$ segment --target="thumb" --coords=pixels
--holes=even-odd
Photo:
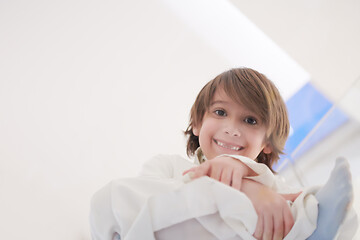
[[[286,199],[287,200],[289,200],[293,202],[297,199],[296,198],[303,192],[299,191],[301,192],[290,194],[279,194],[283,196],[282,197]]]

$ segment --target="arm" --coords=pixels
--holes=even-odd
[[[247,179],[243,179],[243,183],[241,189],[242,192],[245,193],[252,202],[255,209],[258,215],[258,220],[255,232],[254,237],[258,239],[282,239],[289,233],[291,229],[294,224],[294,220],[289,207],[286,200],[294,201],[299,194],[287,194],[282,195],[275,192],[269,188],[259,183],[252,180]]]
[[[274,181],[274,177],[266,166],[262,164],[261,165],[252,160],[250,161],[251,168],[246,164],[238,159],[228,156],[219,156],[196,167],[186,171],[183,173],[193,172],[193,179],[203,176],[208,176],[245,193],[252,202],[258,215],[258,220],[254,237],[260,239],[264,238],[265,239],[273,237],[275,239],[279,239],[287,235],[294,223],[293,218],[286,200],[290,200],[294,201],[299,194],[281,195],[270,189]],[[268,186],[253,180],[260,179],[259,176],[263,176],[263,180],[265,179]],[[242,179],[245,177],[251,177],[254,179]]]
[[[243,178],[249,176],[255,176],[258,174],[255,172],[245,164],[242,162],[229,156],[219,156],[215,158],[207,161],[198,166],[192,168],[187,170],[182,174],[184,175],[190,172],[193,172],[192,179],[195,179],[204,176],[208,176],[234,188],[240,191]]]
[[[153,177],[162,178],[172,178],[173,176],[173,168],[170,159],[166,157],[168,156],[162,155],[157,155],[144,163],[139,174],[139,176]]]
[[[182,174],[184,170],[191,168],[195,166],[195,164],[177,155],[158,155],[144,163],[140,172],[139,177],[147,177],[159,179],[173,179],[182,180],[183,178]]]

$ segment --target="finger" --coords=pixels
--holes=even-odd
[[[201,164],[200,166],[195,169],[193,179],[195,179],[203,176],[207,176],[209,171],[210,165],[205,163]]]
[[[242,180],[242,176],[239,172],[239,171],[234,170],[232,178],[232,184],[231,186],[236,189],[240,191],[241,189]]]
[[[212,166],[210,170],[210,177],[219,181],[220,181],[222,172],[222,168],[218,167],[216,167]]]
[[[294,219],[289,207],[287,205],[283,210],[284,226],[284,237],[286,237],[288,233],[289,233],[292,228],[294,224]]]
[[[182,175],[184,175],[190,172],[194,172],[197,167],[192,167],[194,168],[191,168],[183,172]]]
[[[271,240],[273,235],[273,216],[269,214],[265,215],[264,216],[264,227],[263,240]]]
[[[300,191],[301,192],[290,194],[281,194],[282,196],[283,197],[287,200],[294,202],[296,199],[302,192]]]
[[[253,235],[256,239],[262,239],[263,233],[263,215],[259,215],[258,213],[258,218],[256,227],[255,231]]]
[[[224,168],[221,174],[221,178],[220,181],[225,184],[229,186],[231,186],[232,174],[233,172],[231,168],[226,168],[225,170]]]
[[[274,218],[274,234],[273,239],[275,240],[279,240],[283,239],[284,233],[284,222],[283,213],[281,212],[273,216]]]

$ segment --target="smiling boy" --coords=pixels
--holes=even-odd
[[[139,177],[135,178],[114,180],[95,194],[92,200],[90,219],[93,239],[170,239],[174,240],[187,239],[232,239],[293,239],[297,240],[310,239],[334,239],[340,225],[344,222],[338,240],[353,235],[357,227],[356,216],[352,218],[347,217],[352,198],[352,188],[349,167],[345,160],[338,160],[325,187],[305,189],[301,194],[292,192],[274,173],[272,166],[280,157],[289,132],[289,123],[285,104],[273,83],[262,74],[250,68],[235,68],[221,74],[204,86],[198,95],[191,111],[190,122],[185,133],[188,137],[187,152],[189,156],[195,155],[194,164],[177,155],[158,155],[144,165]]]

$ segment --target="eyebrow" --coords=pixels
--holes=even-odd
[[[228,104],[228,102],[226,101],[216,100],[218,101],[214,101],[210,103],[210,106],[212,106],[216,104]]]

